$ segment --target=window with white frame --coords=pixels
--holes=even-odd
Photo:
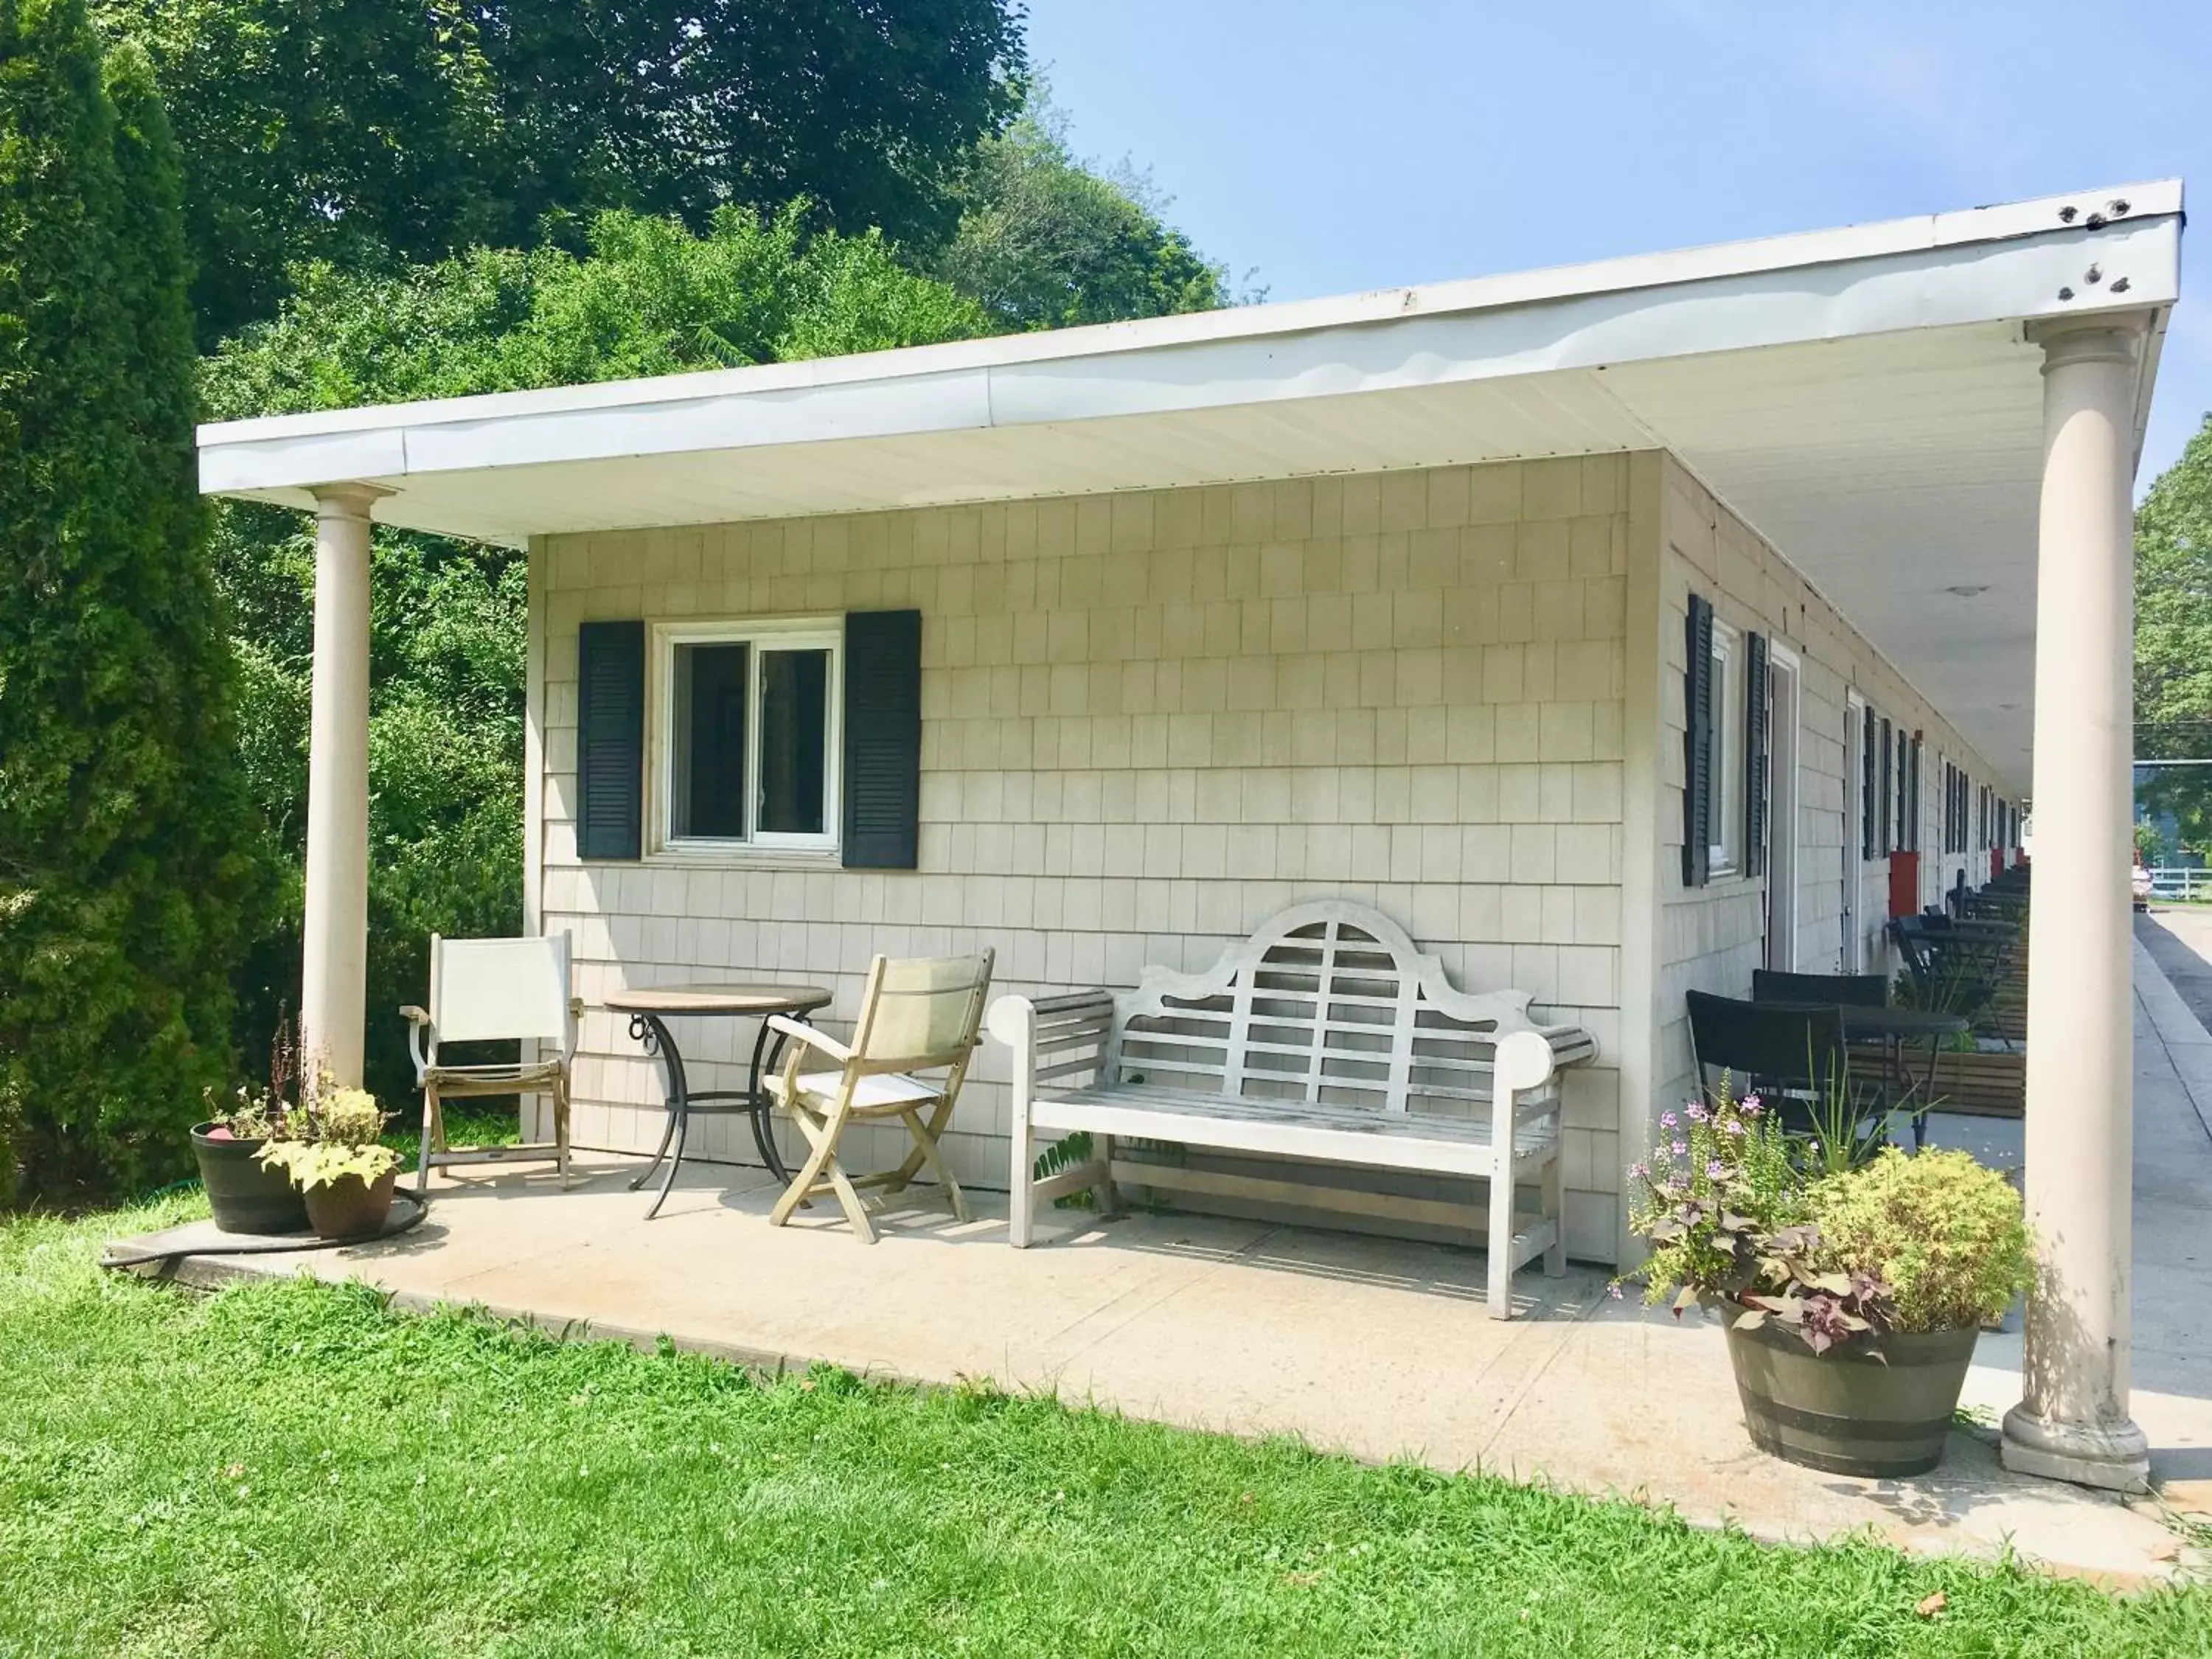
[[[655,629],[660,842],[669,851],[833,851],[838,840],[840,677],[842,629],[836,621],[819,620],[664,624]]]
[[[1710,872],[1716,878],[1737,872],[1744,805],[1741,735],[1744,720],[1738,634],[1717,620],[1712,629],[1712,695],[1713,727],[1711,738],[1712,814],[1711,824]]]

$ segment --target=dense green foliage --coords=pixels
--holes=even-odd
[[[189,228],[200,276],[195,295],[204,341],[273,313],[293,264],[319,260],[356,271],[438,259],[472,246],[530,246],[614,207],[675,217],[698,231],[726,204],[768,210],[804,195],[832,226],[935,246],[953,228],[957,181],[974,142],[1002,128],[1018,101],[1024,60],[1018,9],[1006,0],[100,0],[105,26],[144,43],[153,56],[190,166]]]
[[[15,1177],[48,1200],[89,1185],[147,1180],[187,1160],[184,1132],[230,1066],[231,972],[254,920],[257,840],[236,756],[230,653],[206,553],[192,448],[193,366],[177,156],[144,56],[126,46],[104,60],[80,0],[0,3],[0,536],[7,585],[0,612],[0,1196]]]
[[[245,331],[210,358],[205,385],[209,409],[216,418],[443,397],[775,362],[967,337],[988,331],[983,313],[944,284],[905,270],[879,235],[808,234],[803,204],[769,217],[722,209],[702,235],[672,221],[611,210],[591,222],[586,251],[482,249],[389,276],[360,276],[328,264],[309,265],[277,319]]]
[[[10,49],[4,123],[9,251],[0,325],[11,477],[1,480],[23,575],[0,623],[0,710],[10,714],[0,792],[0,890],[13,994],[0,1022],[18,1064],[0,1091],[0,1115],[36,1096],[52,1134],[27,1158],[38,1196],[164,1174],[182,1152],[173,1128],[236,1050],[255,1066],[296,991],[312,629],[313,526],[292,512],[192,498],[188,341],[214,342],[198,388],[210,416],[239,416],[742,365],[1221,304],[1222,275],[1164,224],[1142,185],[1086,172],[1042,107],[1002,141],[1027,86],[1013,0],[714,0],[704,7],[659,0],[88,0],[156,132],[131,189],[173,192],[149,208],[124,201],[82,7],[7,7],[9,39],[70,30],[78,85],[32,51]],[[511,933],[520,926],[525,560],[520,552],[380,531],[374,563],[368,1083],[392,1102],[411,1092],[394,1005],[420,997],[428,934]],[[161,137],[157,80],[179,137]]]
[[[2021,1196],[2003,1175],[1958,1150],[1925,1149],[1911,1157],[1892,1146],[1860,1168],[1815,1182],[1810,1191],[1811,1215],[1823,1242],[1826,1263],[1842,1272],[1871,1273],[1888,1287],[1895,1328],[1911,1333],[1962,1328],[1999,1318],[2030,1285],[2033,1261]]]
[[[2136,754],[2145,758],[2200,758],[2212,757],[2212,417],[2208,419],[2177,462],[2155,482],[2136,513]],[[2212,854],[2212,766],[2159,769],[2142,788],[2143,805],[2159,817],[2172,816],[2182,848]]]
[[[1203,260],[1183,234],[1165,224],[1148,185],[1133,174],[1105,177],[1076,162],[1066,147],[1064,120],[1035,95],[1021,118],[1005,134],[981,142],[963,194],[964,210],[956,236],[938,263],[939,273],[979,301],[1000,328],[1048,328],[1205,310],[1229,304],[1225,268]]]
[[[470,1313],[395,1316],[370,1288],[283,1280],[197,1298],[99,1273],[100,1240],[174,1217],[174,1207],[74,1224],[18,1220],[0,1231],[0,1650],[33,1654],[204,1655],[1083,1654],[1387,1654],[1765,1656],[2167,1656],[2212,1651],[2212,1598],[2203,1588],[2114,1599],[2082,1583],[1850,1539],[1815,1549],[1774,1548],[1623,1502],[1595,1503],[1485,1475],[1453,1476],[1154,1425],[981,1389],[920,1392],[822,1370],[769,1383],[707,1359],[527,1333]]]
[[[481,250],[386,278],[351,276],[329,266],[308,267],[277,319],[247,331],[206,361],[204,384],[209,410],[219,416],[343,406],[724,367],[917,343],[983,331],[983,313],[943,284],[906,270],[879,237],[807,234],[799,209],[769,219],[725,209],[703,236],[672,222],[611,211],[592,222],[587,252]],[[398,1006],[422,996],[428,934],[512,934],[522,925],[522,787],[526,562],[519,552],[380,530],[374,555],[370,957],[368,1084],[390,1103],[412,1091]],[[263,812],[294,860],[288,926],[261,943],[247,990],[252,1056],[298,980],[297,860],[303,840],[313,565],[312,526],[283,510],[231,502],[217,508],[217,563],[237,617],[246,692],[245,754]]]

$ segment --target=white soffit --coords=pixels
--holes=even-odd
[[[316,484],[363,480],[395,491],[374,509],[382,522],[519,545],[535,535],[929,505],[1652,447],[1670,448],[1792,560],[1996,762],[2027,781],[2035,501],[2040,447],[2039,352],[2024,340],[2027,323],[2107,310],[2149,310],[2159,324],[2178,294],[2181,185],[2167,181],[1857,228],[1401,290],[753,368],[207,425],[200,429],[201,483],[209,492],[308,507]],[[2144,363],[2138,437],[2156,362]]]

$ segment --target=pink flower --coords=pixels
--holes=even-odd
[[[1670,1130],[1677,1127],[1680,1121],[1672,1110],[1662,1113],[1660,1121],[1661,1128]]]
[[[1680,1139],[1672,1142],[1672,1151],[1674,1156],[1679,1158],[1686,1156],[1688,1149],[1686,1142]]]

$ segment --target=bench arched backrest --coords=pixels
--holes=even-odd
[[[1105,1073],[1118,1081],[1198,1093],[1465,1115],[1492,1097],[1491,1073],[1497,1040],[1516,1031],[1551,1032],[1529,1018],[1528,993],[1512,990],[1469,994],[1450,986],[1437,957],[1420,952],[1401,927],[1376,909],[1346,901],[1322,900],[1295,905],[1276,915],[1201,974],[1148,967],[1138,988],[1117,997],[1116,1040]]]

